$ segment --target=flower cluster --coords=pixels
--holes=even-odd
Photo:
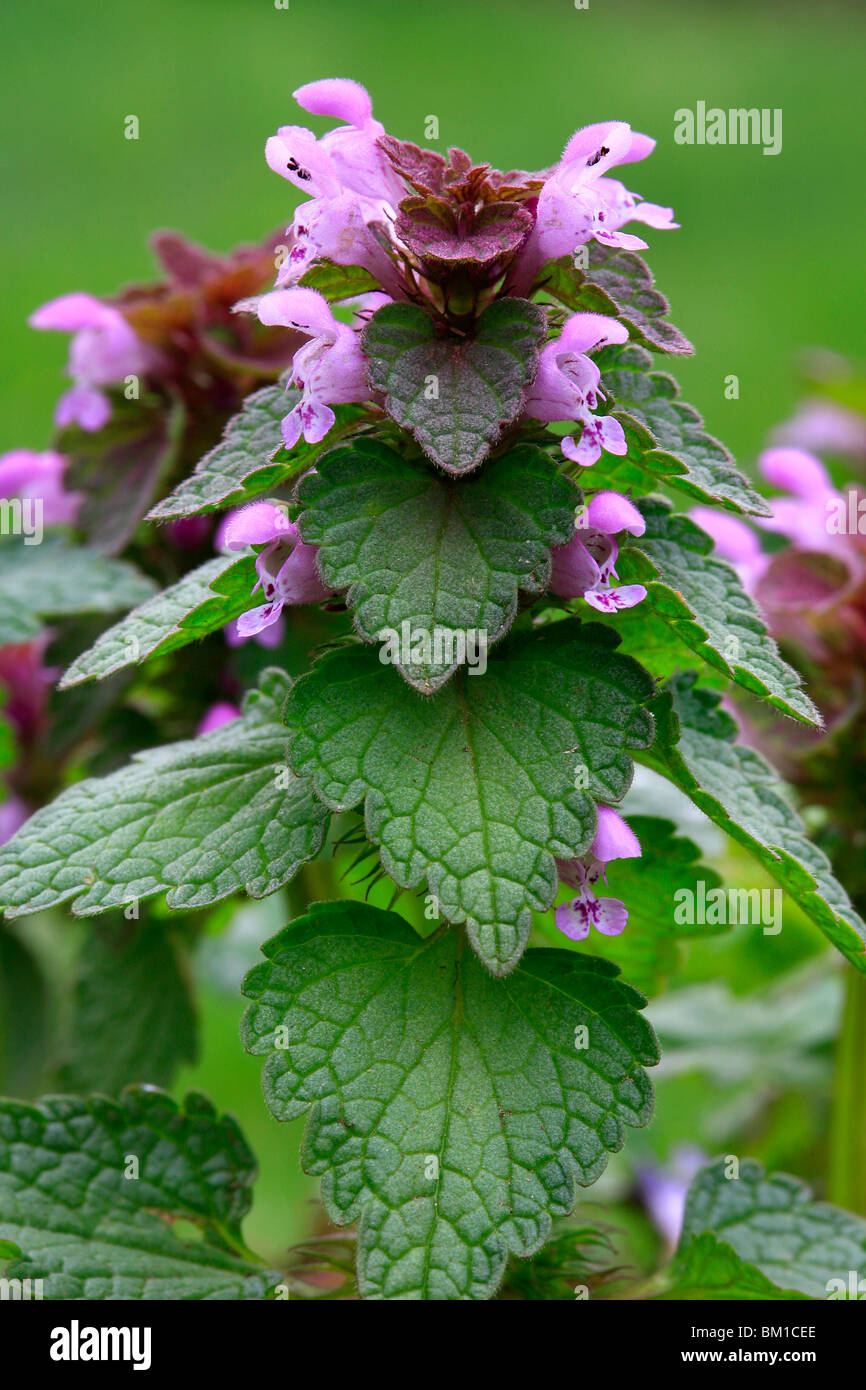
[[[368,425],[386,420],[386,398],[372,385],[363,332],[379,309],[400,302],[426,311],[436,336],[458,344],[472,340],[481,317],[497,299],[531,297],[542,289],[544,267],[594,242],[630,251],[647,244],[624,227],[631,221],[662,229],[676,226],[670,209],[646,202],[611,175],[614,169],[647,158],[655,142],[619,121],[586,126],[573,134],[556,166],[539,172],[499,171],[453,148],[445,155],[390,137],[373,115],[369,94],[354,81],[332,79],[301,86],[294,94],[302,109],[339,123],[319,138],[303,125],[282,126],[265,144],[268,166],[305,195],[280,245],[275,238],[222,259],[164,232],[153,243],[167,277],[160,285],[131,288],[108,304],[85,293],[71,293],[40,307],[29,320],[34,327],[70,332],[70,387],[57,402],[55,423],[96,433],[108,427],[120,393],[137,402],[142,389],[166,409],[181,401],[197,459],[202,452],[195,422],[202,417],[224,419],[255,386],[280,378],[290,396],[281,428],[284,449],[325,444],[342,405],[363,404]],[[570,470],[588,470],[604,457],[628,452],[622,425],[605,410],[598,351],[628,342],[628,329],[616,317],[590,312],[545,314],[537,310],[538,330],[548,336],[526,360],[534,364],[509,425],[510,438],[538,439],[540,426],[566,426],[544,434]],[[225,629],[232,647],[253,638],[266,647],[283,641],[285,607],[341,599],[322,580],[315,546],[305,543],[283,500],[257,501],[226,516],[214,539],[220,552],[255,551],[256,586],[263,600]],[[644,532],[644,520],[629,498],[605,489],[589,494],[570,542],[553,550],[550,589],[610,615],[645,598],[644,587],[614,583],[620,539]],[[593,922],[603,932],[621,931],[626,910],[613,899],[596,900],[592,890],[609,859],[641,853],[635,837],[615,811],[601,807],[597,837],[588,855],[561,869],[579,895],[556,917],[566,934],[579,939]],[[43,489],[47,522],[74,522],[79,498],[62,490],[63,455],[19,452],[0,462],[0,488],[23,495],[38,484]],[[208,520],[195,517],[171,523],[170,536],[180,547],[207,544]],[[235,707],[222,701],[201,720],[203,732],[234,716]],[[341,297],[335,267],[345,268],[346,293]]]
[[[439,324],[465,334],[495,296],[531,293],[539,271],[552,258],[573,254],[591,240],[630,249],[647,244],[620,228],[634,220],[659,228],[675,227],[670,210],[641,200],[608,174],[612,167],[645,159],[655,143],[620,121],[592,125],[575,132],[555,168],[536,174],[474,166],[466,153],[452,148],[448,157],[390,137],[373,117],[369,94],[353,81],[332,78],[300,87],[294,95],[304,110],[344,122],[319,138],[302,125],[283,126],[266,144],[267,164],[306,195],[287,231],[288,246],[272,292],[240,300],[235,309],[256,315],[262,324],[303,334],[305,341],[294,353],[285,384],[298,395],[281,424],[285,447],[322,442],[335,422],[334,405],[360,401],[381,409],[382,401],[371,387],[360,335],[370,313],[395,299],[424,305]],[[599,367],[589,354],[628,340],[628,328],[607,314],[573,313],[540,352],[538,369],[524,400],[522,420],[579,426],[561,439],[562,454],[578,469],[593,466],[605,452],[620,456],[628,451],[623,429],[615,417],[598,413],[603,400]],[[646,592],[641,585],[614,586],[618,531],[641,534],[644,521],[628,499],[607,491],[590,500],[581,534],[555,554],[552,588],[565,597],[581,596],[602,613],[638,604]],[[267,559],[257,561],[266,604],[240,619],[237,632],[247,636],[276,621],[283,603],[303,601],[298,593],[327,596],[320,581],[297,585],[297,575],[312,576],[315,557],[306,546],[289,553],[290,537],[271,534],[265,522],[257,542],[268,545]],[[299,281],[319,262],[363,269],[370,278],[370,291],[346,301],[354,321],[341,321],[322,294]]]
[[[287,230],[288,248],[277,277],[278,287],[295,286],[318,260],[364,269],[377,287],[362,306],[368,310],[392,299],[426,303],[434,313],[465,328],[497,294],[530,294],[539,270],[549,259],[570,255],[593,239],[617,247],[645,247],[644,241],[619,229],[634,219],[659,228],[675,227],[671,210],[644,202],[607,174],[612,167],[646,158],[655,142],[621,122],[600,123],[576,131],[556,168],[535,175],[474,165],[466,153],[452,148],[448,157],[390,137],[373,117],[369,94],[352,80],[330,79],[301,86],[293,95],[304,110],[345,122],[318,139],[305,126],[284,126],[266,143],[267,164],[308,196]],[[275,292],[237,306],[257,312],[262,323],[300,330],[311,340],[294,358],[290,380],[303,394],[282,427],[288,448],[303,434],[307,442],[319,442],[333,422],[332,404],[370,399],[362,354],[344,325],[336,323],[322,296],[296,289],[293,294]],[[584,354],[607,343],[625,341],[628,332],[613,319],[579,313],[567,322],[560,338],[546,347],[525,413],[536,419],[580,422],[581,439],[565,438],[562,451],[581,467],[597,461],[603,448],[618,454],[626,451],[621,427],[612,419],[593,415],[599,400],[599,370]]]

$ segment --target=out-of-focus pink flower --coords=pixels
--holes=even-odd
[[[797,448],[774,448],[763,452],[758,458],[758,468],[771,485],[790,495],[770,498],[773,516],[755,518],[757,526],[785,535],[793,543],[806,549],[834,551],[838,549],[838,539],[831,535],[827,524],[829,508],[841,498],[821,461],[809,453]]]
[[[25,804],[16,795],[12,794],[0,802],[0,844],[4,844],[14,836],[28,818],[29,812]]]
[[[107,423],[111,413],[111,399],[99,388],[124,380],[127,376],[144,374],[156,364],[156,355],[138,337],[119,310],[103,303],[89,294],[76,292],[62,296],[43,305],[29,317],[31,327],[72,333],[67,373],[75,383],[57,402],[54,419],[60,429],[74,422],[86,431],[97,432]]]
[[[754,593],[757,582],[765,571],[770,558],[762,549],[758,536],[746,523],[726,513],[703,507],[696,507],[691,512],[692,519],[712,538],[720,555],[728,561],[738,573],[747,592]]]
[[[640,1194],[651,1220],[663,1238],[666,1248],[672,1253],[680,1238],[688,1190],[695,1175],[708,1162],[708,1156],[699,1148],[692,1146],[681,1146],[674,1150],[667,1162],[657,1165],[642,1164],[637,1167],[636,1175]]]
[[[604,935],[619,935],[625,927],[629,913],[622,901],[610,897],[596,898],[592,886],[601,878],[606,883],[606,865],[613,859],[641,856],[640,844],[628,825],[614,809],[600,804],[598,808],[598,828],[590,850],[585,856],[569,861],[557,860],[557,871],[561,881],[577,889],[577,897],[555,908],[555,924],[570,940],[585,940],[592,926]]]
[[[36,452],[24,449],[9,451],[0,457],[0,498],[9,499],[15,497],[42,501],[42,522],[46,525],[70,524],[74,522],[82,499],[82,494],[66,492],[63,486],[63,477],[67,462],[64,456],[54,451]]]
[[[859,571],[862,565],[856,546],[845,533],[834,530],[829,523],[832,513],[847,515],[847,499],[835,488],[823,463],[811,453],[791,446],[765,450],[758,458],[759,470],[770,484],[785,494],[768,499],[772,508],[771,517],[754,517],[753,525],[783,536],[801,551],[827,554],[843,561]],[[773,557],[762,549],[758,536],[745,522],[708,508],[699,507],[692,510],[692,518],[712,537],[720,554],[736,568],[746,589],[754,595],[771,565]]]
[[[636,536],[643,534],[646,525],[638,509],[627,498],[616,492],[604,491],[592,496],[578,519],[575,535],[566,545],[552,548],[551,590],[565,598],[582,597],[593,607],[602,612],[614,612],[634,606],[646,597],[646,588],[640,584],[610,586],[610,579],[616,576],[615,566],[618,556],[617,534],[625,530]]]
[[[214,704],[208,709],[197,727],[196,734],[200,736],[213,731],[240,717],[241,711],[233,704],[221,701]]]
[[[308,443],[320,442],[337,418],[330,407],[333,403],[363,401],[371,395],[366,376],[366,363],[356,331],[336,320],[325,298],[315,290],[300,288],[274,290],[254,301],[244,301],[235,308],[255,311],[262,323],[293,328],[309,335],[309,341],[294,354],[290,382],[302,392],[301,399],[283,420],[281,427],[285,446],[292,449],[302,435]]]
[[[841,454],[859,458],[866,456],[866,420],[863,415],[831,401],[815,398],[798,405],[793,418],[773,431],[772,441],[775,446],[795,447],[815,453]]]
[[[23,739],[30,739],[37,733],[44,714],[48,692],[58,677],[59,669],[44,666],[44,655],[51,639],[51,633],[46,631],[30,642],[0,646],[0,684],[3,694],[2,704],[4,716],[10,720]]]

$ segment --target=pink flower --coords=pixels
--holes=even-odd
[[[295,284],[315,260],[326,259],[341,265],[358,265],[369,271],[384,286],[393,292],[399,290],[399,277],[394,264],[368,226],[358,197],[350,192],[343,191],[333,197],[314,199],[297,207],[289,231],[289,251],[279,268],[276,282],[278,286]]]
[[[15,727],[22,739],[29,741],[37,735],[44,718],[48,694],[59,675],[59,669],[44,665],[44,656],[53,635],[44,630],[40,636],[26,643],[10,644],[0,647],[0,700],[4,715]]]
[[[530,417],[548,422],[570,420],[582,422],[582,432],[577,445],[571,435],[564,438],[561,445],[563,454],[581,467],[591,466],[598,460],[603,449],[618,456],[627,453],[627,445],[622,427],[612,416],[600,417],[592,414],[604,397],[600,387],[599,366],[584,354],[611,343],[622,343],[628,340],[628,329],[613,318],[602,314],[578,313],[567,320],[559,337],[546,345],[540,355],[539,368],[524,407]]]
[[[15,497],[42,501],[42,520],[45,525],[70,524],[74,522],[82,498],[81,494],[65,492],[63,485],[63,476],[67,463],[64,456],[54,451],[36,452],[22,449],[10,451],[0,457],[0,497],[7,499]]]
[[[241,550],[250,545],[265,545],[256,558],[255,566],[258,577],[253,593],[260,587],[266,600],[265,604],[244,613],[237,619],[235,633],[242,640],[257,635],[277,622],[285,605],[319,602],[332,596],[333,592],[322,583],[317,566],[318,547],[307,545],[301,541],[296,527],[281,508],[271,503],[260,501],[231,514],[222,529],[224,546],[230,550]]]
[[[831,510],[836,507],[845,515],[847,500],[835,488],[825,467],[814,455],[795,447],[779,447],[764,451],[758,458],[758,467],[770,484],[790,495],[771,497],[772,517],[754,517],[754,525],[783,536],[801,550],[838,556],[841,549],[859,570],[860,565],[848,536],[831,532],[828,521]],[[758,537],[748,524],[708,508],[697,507],[691,511],[692,518],[712,537],[719,552],[737,571],[747,591],[754,594],[772,562],[771,555],[763,551]]]
[[[293,328],[309,335],[310,340],[294,354],[290,382],[302,391],[301,400],[282,421],[282,433],[286,448],[291,449],[302,435],[308,443],[320,442],[336,420],[330,404],[366,400],[371,393],[366,378],[366,361],[360,347],[357,333],[350,327],[337,321],[323,296],[312,289],[291,288],[272,291],[255,300],[243,301],[234,307],[239,310],[254,310],[263,324]]]
[[[662,229],[675,227],[672,210],[643,202],[618,182],[604,177],[612,167],[646,158],[656,143],[648,137],[635,132],[625,122],[606,122],[583,127],[571,137],[557,166],[551,171],[540,192],[533,229],[518,258],[512,286],[520,293],[528,293],[540,268],[549,260],[573,255],[576,249],[594,238],[607,245],[628,249],[641,249],[647,245],[641,238],[619,231],[626,222],[637,220]]]
[[[773,443],[780,446],[795,445],[801,449],[860,457],[866,455],[866,421],[861,414],[836,403],[816,398],[805,401],[798,406],[792,419],[774,430],[772,437]]]
[[[617,532],[626,531],[635,536],[643,534],[645,523],[639,511],[627,498],[616,492],[604,491],[592,496],[576,522],[576,534],[569,543],[552,549],[553,566],[550,587],[556,593],[567,598],[581,597],[600,612],[614,612],[634,606],[646,597],[646,588],[640,584],[610,586],[610,576],[616,577],[615,566],[618,555]]]
[[[30,814],[25,804],[16,795],[12,794],[6,796],[4,800],[0,801],[0,846],[12,838],[27,820]]]
[[[215,730],[240,717],[241,711],[234,705],[228,702],[221,701],[213,704],[205,713],[196,730],[196,735],[200,736]]]
[[[764,451],[758,458],[758,467],[770,484],[791,496],[770,498],[773,514],[770,518],[756,518],[756,524],[764,529],[782,534],[795,544],[805,549],[833,552],[838,548],[838,537],[830,534],[827,523],[830,505],[842,501],[821,461],[811,454],[796,448],[775,448]]]
[[[395,208],[406,192],[377,143],[385,128],[372,117],[370,98],[364,88],[349,79],[327,79],[300,87],[294,94],[300,105],[314,114],[334,116],[348,121],[319,139],[303,126],[284,126],[266,142],[266,158],[270,168],[289,180],[312,200],[297,209],[289,229],[290,249],[278,272],[277,285],[294,284],[314,260],[327,259],[341,265],[360,265],[371,272],[390,293],[396,290],[400,281],[394,263],[367,224],[380,222],[386,229],[393,224]]]
[[[124,380],[127,376],[143,374],[155,365],[157,355],[140,340],[119,311],[88,294],[75,292],[44,304],[30,316],[29,322],[32,327],[73,333],[67,369],[75,384],[59,398],[55,411],[55,423],[62,428],[74,422],[86,431],[95,432],[105,425],[111,415],[111,401],[101,387]]]
[[[697,507],[690,512],[691,517],[712,539],[720,555],[727,560],[737,572],[747,592],[753,593],[769,562],[769,556],[763,552],[757,535],[746,523],[728,514],[704,507]]]
[[[628,917],[627,909],[620,900],[608,897],[597,899],[592,887],[601,877],[606,884],[606,865],[613,859],[641,856],[639,841],[621,816],[612,808],[600,805],[598,809],[598,825],[596,835],[587,854],[571,861],[556,860],[560,880],[577,889],[577,897],[555,908],[555,925],[569,939],[577,941],[586,939],[592,926],[605,935],[619,935],[625,927]]]
[[[370,96],[361,85],[349,79],[325,79],[300,86],[293,94],[299,105],[312,114],[334,117],[346,122],[325,134],[317,144],[328,157],[339,184],[374,203],[395,206],[405,195],[404,188],[377,144],[378,139],[385,133],[384,126],[373,118]]]

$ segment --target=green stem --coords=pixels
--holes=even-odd
[[[841,1031],[837,1047],[830,1135],[828,1198],[835,1204],[862,1215],[866,1215],[866,1089],[866,975],[850,966],[846,969],[846,992]]]

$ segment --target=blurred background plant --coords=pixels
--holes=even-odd
[[[363,80],[389,130],[443,150],[455,143],[503,168],[547,166],[578,124],[616,116],[655,136],[651,196],[675,207],[684,229],[673,239],[650,235],[653,270],[698,354],[677,366],[684,393],[754,477],[756,456],[769,442],[811,450],[827,461],[835,487],[862,479],[866,449],[866,385],[861,369],[866,205],[855,194],[861,151],[866,14],[857,5],[699,4],[605,0],[580,11],[565,0],[481,0],[409,7],[394,0],[295,0],[287,10],[229,0],[155,0],[141,8],[47,0],[38,9],[16,1],[2,9],[5,215],[0,231],[7,275],[7,332],[0,343],[0,447],[46,449],[66,351],[65,338],[29,332],[25,319],[39,303],[76,288],[104,296],[157,274],[147,242],[153,227],[172,227],[221,255],[289,222],[292,192],[268,172],[261,151],[266,135],[293,116],[292,88],[331,72]],[[685,1184],[700,1155],[747,1153],[798,1175],[863,1212],[863,1193],[838,1152],[864,1153],[862,1113],[839,1101],[831,1124],[834,1053],[848,1102],[866,1051],[859,1007],[836,1042],[843,1011],[843,972],[814,929],[787,903],[779,937],[746,925],[679,946],[676,979],[649,1007],[663,1045],[655,1126],[637,1134],[541,1259],[509,1275],[504,1296],[531,1298],[537,1289],[590,1284],[594,1298],[615,1295],[619,1270],[648,1274],[674,1238]],[[202,1090],[239,1118],[262,1168],[245,1239],[277,1264],[290,1244],[323,1236],[314,1183],[298,1167],[299,1123],[278,1127],[261,1104],[257,1066],[237,1042],[241,979],[259,949],[305,901],[341,891],[386,907],[394,891],[369,862],[355,863],[350,819],[333,831],[333,858],[307,867],[288,890],[259,904],[231,900],[210,913],[168,917],[158,905],[89,922],[59,912],[0,927],[0,1091],[25,1097],[50,1088],[117,1090],[128,1079]],[[131,680],[57,695],[44,677],[88,644],[96,628],[61,623],[0,669],[6,696],[0,751],[12,788],[0,811],[9,820],[84,772],[105,772],[162,738],[190,736],[214,701],[234,700],[274,655],[254,643],[230,648],[220,636],[170,657],[171,697],[159,691],[160,663]],[[798,748],[784,725],[785,770],[861,912],[866,873],[858,816],[864,752],[858,717],[835,718],[832,741]],[[676,146],[673,111],[696,104],[783,109],[783,153],[765,158],[758,147]],[[241,394],[280,370],[261,343],[257,365],[215,352],[204,343],[212,385],[206,434],[216,433]],[[703,849],[724,882],[747,888],[769,883],[745,856],[672,797],[664,812]],[[163,582],[213,552],[210,532],[166,541],[151,529],[133,534],[139,563]],[[297,1252],[298,1277],[332,1294],[349,1267],[350,1239]],[[318,639],[316,610],[293,609],[277,659],[293,672]],[[203,403],[187,401],[178,465],[189,465]],[[154,1001],[137,1038],[124,1030],[130,990]],[[641,815],[659,789],[637,782],[629,810]],[[400,909],[423,929],[422,903],[403,895]],[[743,713],[756,740],[780,740]],[[139,118],[138,139],[124,138],[128,116]]]

